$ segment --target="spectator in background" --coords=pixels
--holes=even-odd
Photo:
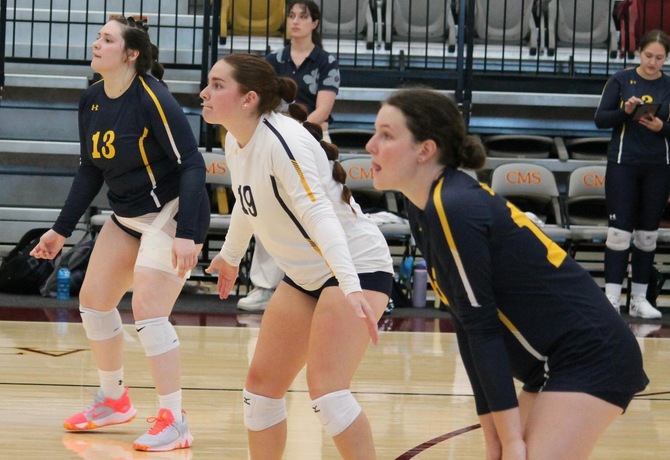
[[[340,83],[340,74],[337,59],[322,48],[322,40],[318,30],[321,18],[319,7],[311,0],[295,0],[288,3],[287,26],[291,33],[291,42],[279,51],[267,55],[266,59],[273,67],[278,75],[289,77],[295,80],[298,86],[298,90],[295,102],[305,105],[308,113],[307,121],[321,126],[324,140],[330,142],[328,131],[329,124],[332,120],[332,112],[339,89]]]
[[[670,155],[668,149],[670,138],[670,77],[663,73],[662,68],[670,51],[670,40],[666,34],[658,29],[647,33],[640,42],[640,64],[634,68],[621,70],[609,79],[604,89],[595,116],[595,123],[598,128],[612,128],[612,135],[609,145],[605,187],[609,224],[605,255],[605,292],[613,307],[619,311],[623,280],[627,272],[629,253],[632,275],[632,283],[630,287],[630,316],[652,319],[661,317],[661,312],[652,306],[646,298],[647,289],[652,273],[659,225],[670,194]],[[660,109],[657,114],[635,119],[633,114],[638,104],[659,103]]]
[[[132,307],[137,333],[148,360],[158,395],[159,411],[153,427],[133,443],[134,448],[143,451],[164,451],[189,447],[193,441],[182,406],[179,339],[169,319],[174,304],[197,259],[209,227],[210,207],[205,185],[205,165],[191,128],[180,106],[162,82],[163,68],[158,61],[158,50],[151,42],[146,29],[131,18],[115,18],[102,27],[93,46],[92,68],[104,78],[83,92],[79,106],[80,164],[65,204],[53,228],[45,233],[31,254],[36,257],[54,259],[104,183],[109,187],[108,198],[114,214],[104,225],[95,243],[79,296],[82,321],[99,374],[100,388],[92,403],[85,410],[65,419],[64,428],[74,431],[84,431],[132,421],[137,411],[131,402],[126,388],[122,358],[124,331],[117,304],[132,287]]]
[[[393,266],[388,246],[377,225],[365,216],[344,183],[347,174],[337,160],[337,147],[321,139],[320,126],[308,122],[300,123],[276,111],[282,101],[294,101],[297,87],[293,79],[277,75],[270,64],[255,55],[233,53],[218,61],[210,70],[207,87],[201,92],[204,121],[224,126],[228,132],[225,143],[226,158],[236,196],[230,227],[220,253],[212,261],[207,273],[218,271],[218,292],[223,299],[227,297],[237,278],[239,264],[253,235],[260,240],[286,274],[271,297],[263,316],[256,346],[243,392],[244,416],[252,459],[281,459],[284,451],[287,432],[285,394],[305,364],[307,383],[314,412],[344,458],[374,459],[375,451],[369,421],[349,389],[351,381],[370,340],[377,341],[377,324],[387,305],[393,281]],[[300,104],[289,104],[289,112],[302,120],[308,116]]]
[[[637,340],[589,274],[538,228],[523,212],[457,168],[478,169],[485,164],[485,151],[480,141],[466,134],[465,123],[453,99],[425,88],[396,91],[380,108],[375,123],[375,133],[366,146],[372,157],[374,187],[381,190],[398,190],[404,194],[412,233],[427,264],[430,281],[441,301],[449,307],[455,324],[460,353],[472,386],[489,459],[587,459],[602,433],[623,413],[636,392],[643,390],[648,383]],[[517,397],[513,377],[524,383]]]
[[[298,86],[296,102],[304,105],[308,111],[307,121],[321,126],[324,140],[330,142],[328,127],[332,118],[331,114],[339,88],[340,80],[339,68],[336,59],[322,48],[322,41],[318,30],[321,18],[319,7],[313,0],[294,0],[287,4],[287,26],[291,34],[291,43],[276,52],[267,55],[265,59],[272,65],[278,75],[289,77],[295,80]],[[238,301],[238,308],[244,310],[264,310],[270,297],[284,274],[267,252],[261,243],[257,243],[253,254],[249,276],[254,287],[247,296]]]

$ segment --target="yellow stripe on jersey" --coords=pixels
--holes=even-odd
[[[511,212],[511,216],[514,222],[520,227],[525,227],[529,229],[546,248],[547,252],[547,260],[557,268],[561,265],[567,256],[567,253],[536,226],[525,213],[521,211],[515,206],[508,202],[507,205]]]
[[[307,194],[312,202],[314,202],[315,198],[312,191],[311,190],[298,163],[295,159],[291,159],[291,162],[293,165]]]
[[[441,199],[441,189],[444,182],[444,178],[441,178],[435,188],[433,195],[433,200],[439,217],[443,232],[446,238],[448,246],[451,252],[470,302],[471,306],[477,307],[481,306],[477,300],[464,268],[461,258],[456,246],[443,206]]]
[[[145,126],[142,136],[139,138],[138,145],[142,158],[144,164],[152,184],[152,188],[156,188],[156,181],[150,164],[148,159],[144,145],[144,141],[150,132],[148,130]]]
[[[558,268],[563,262],[567,256],[567,253],[530,220],[526,214],[520,210],[510,202],[508,200],[507,205],[510,210],[511,217],[515,224],[521,228],[525,227],[529,229],[546,248],[547,252],[547,260],[553,265]],[[480,183],[481,187],[489,192],[491,195],[495,195],[494,191],[484,184]]]
[[[531,346],[526,340],[518,331],[518,330],[510,320],[498,309],[498,315],[500,320],[517,339],[525,349],[537,359],[546,362],[548,358],[540,353]]]
[[[432,288],[433,292],[437,295],[444,305],[451,305],[445,293],[441,289],[437,282],[437,276],[435,268],[431,268],[431,272],[429,275],[428,279]]]
[[[151,90],[142,76],[139,76],[140,81],[147,92],[154,102],[162,121],[171,145],[174,154],[177,160],[177,162],[181,164],[181,156],[177,148],[167,119],[160,103],[154,92]]]

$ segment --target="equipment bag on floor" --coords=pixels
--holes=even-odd
[[[40,289],[41,294],[46,297],[56,297],[57,292],[58,270],[62,267],[67,267],[70,271],[70,295],[78,295],[81,288],[91,254],[95,243],[95,237],[90,233],[86,233],[79,242],[66,251],[64,251],[56,263],[53,271],[43,284]]]

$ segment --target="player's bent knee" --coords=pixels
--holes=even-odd
[[[349,389],[329,393],[312,401],[312,408],[323,426],[326,433],[333,437],[341,433],[349,427],[355,420],[361,412],[361,408]]]
[[[79,308],[83,326],[88,339],[94,341],[102,341],[110,339],[122,333],[122,321],[118,309],[114,308],[108,311],[101,311],[88,308],[80,305]]]
[[[175,329],[169,321],[167,317],[159,317],[134,322],[141,343],[145,352],[146,356],[150,357],[160,355],[178,347],[180,343]]]
[[[651,252],[655,251],[657,245],[658,231],[635,230],[633,234],[633,243],[635,247],[644,252]]]
[[[613,227],[609,227],[607,234],[606,247],[612,250],[618,251],[622,251],[627,250],[630,246],[630,242],[632,234],[629,232],[619,229]]]
[[[284,398],[276,399],[270,398],[255,394],[243,389],[243,397],[244,423],[247,429],[254,431],[261,431],[271,427],[281,422],[287,418],[286,404]]]

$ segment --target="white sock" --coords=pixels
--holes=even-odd
[[[100,387],[103,393],[107,398],[118,399],[123,395],[124,389],[124,370],[123,367],[115,371],[106,371],[98,369],[100,383]]]
[[[182,391],[181,389],[177,391],[166,395],[158,395],[159,401],[159,405],[161,409],[166,409],[170,410],[177,421],[181,421],[182,419],[181,413],[182,409]]]
[[[606,296],[610,297],[621,298],[622,286],[621,284],[610,283],[606,283],[605,288],[605,292]]]
[[[637,297],[641,296],[646,297],[647,290],[648,286],[648,284],[631,283],[631,296],[633,297]]]

